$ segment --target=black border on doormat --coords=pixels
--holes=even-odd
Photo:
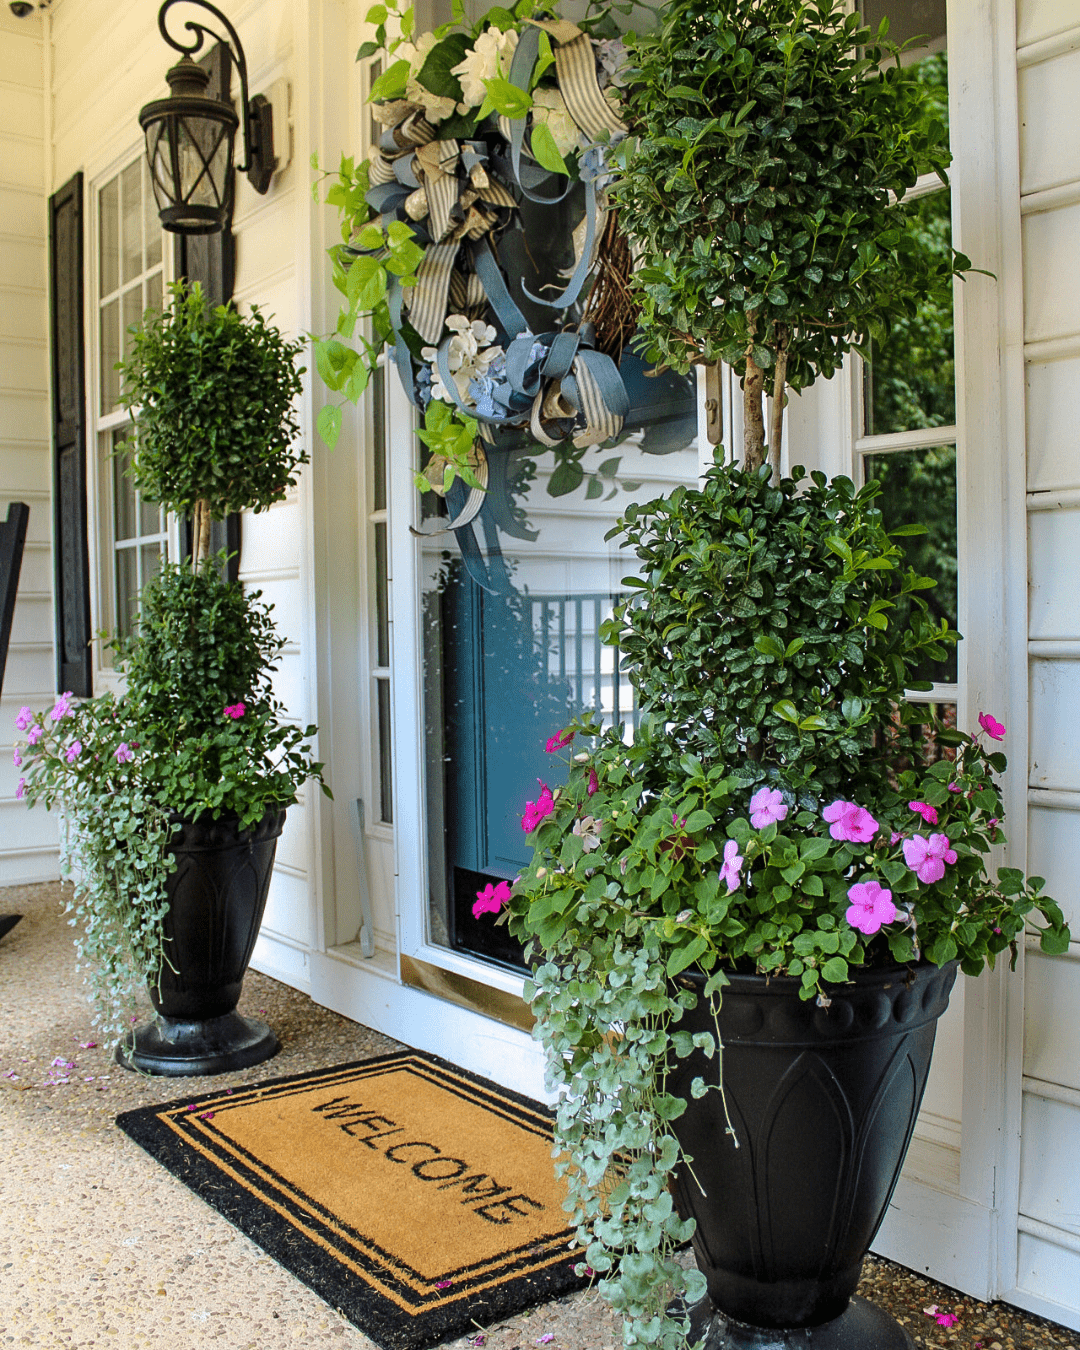
[[[314,1241],[199,1150],[185,1143],[163,1117],[168,1113],[222,1099],[225,1088],[128,1111],[116,1117],[117,1126],[179,1180],[385,1350],[422,1350],[489,1325],[588,1285],[588,1278],[573,1273],[581,1254],[569,1250],[575,1231],[569,1227],[544,1247],[508,1253],[507,1266],[519,1273],[470,1295],[468,1269],[456,1273],[460,1297],[441,1295],[440,1306],[407,1312],[344,1266],[325,1246],[339,1247],[355,1264],[373,1266],[372,1257],[349,1246],[340,1220],[323,1234],[326,1246]],[[409,1050],[235,1086],[237,1095],[363,1068],[367,1069],[413,1059],[463,1079],[513,1114],[515,1106],[553,1121],[553,1113],[541,1103],[497,1085],[433,1055]],[[274,1203],[287,1214],[299,1212],[291,1196],[267,1183],[265,1164],[261,1164],[258,1185],[263,1192],[274,1191]],[[244,1169],[231,1151],[228,1165],[242,1177]],[[551,1254],[558,1246],[566,1250],[565,1258],[552,1263]],[[305,1223],[312,1224],[313,1201],[302,1212]],[[392,1272],[379,1268],[380,1279],[392,1284]]]

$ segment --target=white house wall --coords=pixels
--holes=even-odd
[[[54,691],[51,528],[46,168],[44,129],[45,52],[41,20],[19,21],[5,5],[0,9],[0,519],[5,518],[10,501],[23,501],[31,508],[0,709],[0,886],[47,879],[57,876],[57,823],[42,810],[32,812],[14,798],[20,774],[12,762],[15,716],[21,704],[43,707]]]
[[[1029,871],[1042,876],[1080,936],[1080,743],[1075,714],[1080,691],[1080,435],[1075,413],[1080,385],[1080,138],[1060,133],[1080,122],[1080,9],[1073,0],[1020,0],[1018,8],[1018,75],[1022,228],[1023,232],[1029,582]],[[1074,942],[1067,957],[1045,957],[1031,941],[1026,954],[1023,1094],[1016,1289],[1005,1297],[1076,1327],[1080,1325],[1080,984],[1080,942]]]

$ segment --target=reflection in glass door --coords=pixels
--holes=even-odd
[[[624,723],[631,735],[636,717],[630,685],[618,672],[618,653],[600,642],[600,630],[637,562],[604,537],[631,502],[648,500],[699,479],[696,384],[692,379],[669,376],[645,379],[638,365],[629,378],[633,413],[618,443],[588,450],[570,471],[558,452],[518,439],[503,441],[489,450],[490,487],[479,514],[464,532],[426,536],[423,549],[422,592],[430,943],[520,968],[522,952],[503,926],[472,918],[476,892],[492,881],[514,878],[530,854],[520,820],[527,800],[536,800],[540,781],[557,787],[563,766],[545,751],[546,741],[576,713],[591,708],[609,724]]]

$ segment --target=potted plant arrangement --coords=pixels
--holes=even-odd
[[[904,564],[904,528],[888,532],[876,502],[879,486],[779,470],[779,427],[786,386],[803,387],[969,264],[955,253],[945,265],[909,253],[902,197],[921,169],[948,163],[941,130],[921,114],[918,84],[876,35],[833,3],[676,0],[657,35],[633,40],[623,111],[631,133],[612,192],[640,257],[634,277],[647,356],[679,367],[723,357],[744,377],[744,468],[714,465],[701,488],[628,509],[620,525],[641,566],[605,635],[619,643],[643,718],[634,738],[585,718],[552,736],[548,749],[568,752],[569,780],[527,802],[522,822],[535,853],[519,880],[478,894],[476,912],[498,913],[533,956],[529,995],[559,1099],[556,1134],[587,1265],[624,1319],[626,1345],[677,1347],[706,1336],[709,1349],[787,1346],[909,1348],[911,1339],[889,1316],[851,1295],[899,1174],[925,1087],[935,1032],[958,968],[973,977],[1016,944],[1037,911],[1044,951],[1064,951],[1070,932],[1039,878],[989,864],[1002,835],[1000,722],[980,709],[974,734],[943,725],[930,707],[907,701],[925,657],[939,659],[960,635],[930,617],[923,593],[935,583]],[[675,1250],[692,1237],[699,1269],[684,1269]],[[762,391],[771,372],[774,416],[767,440]]]
[[[208,312],[200,288],[173,286],[171,305],[136,331],[124,369],[126,402],[134,414],[132,476],[143,497],[194,520],[191,560],[165,564],[140,595],[140,614],[135,634],[111,641],[124,690],[77,703],[65,693],[47,714],[23,707],[16,724],[25,737],[14,753],[26,772],[17,795],[62,811],[61,866],[76,888],[68,907],[81,931],[78,946],[107,1027],[128,1029],[116,1052],[121,1065],[173,1076],[214,1073],[254,1064],[274,1053],[278,1042],[268,1026],[235,1011],[267,897],[274,854],[287,809],[307,779],[322,779],[308,742],[317,729],[287,722],[270,680],[284,642],[275,632],[269,607],[224,576],[226,557],[209,553],[210,522],[236,510],[264,510],[284,496],[305,458],[291,404],[300,389],[299,351],[254,309],[245,317],[225,305]],[[134,989],[145,981],[158,1016],[133,1030],[127,1028]]]

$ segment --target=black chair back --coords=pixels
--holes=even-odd
[[[6,521],[0,523],[0,694],[2,692],[7,655],[29,516],[29,507],[24,502],[10,502]]]

